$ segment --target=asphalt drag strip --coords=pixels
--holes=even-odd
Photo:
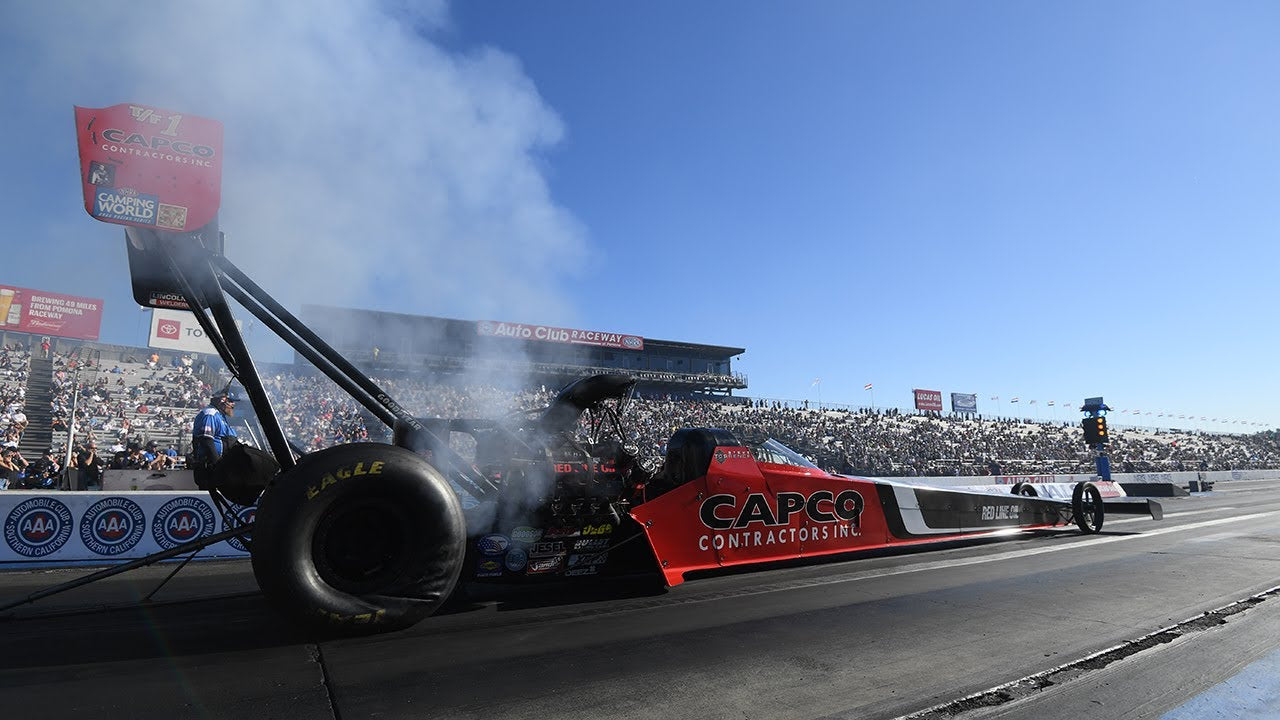
[[[1101,671],[1118,662],[1133,657],[1162,645],[1225,625],[1230,617],[1250,610],[1265,602],[1280,599],[1280,584],[1262,592],[1160,629],[1136,639],[1091,654],[1071,662],[976,693],[897,718],[896,720],[948,720],[954,718],[974,718],[988,714],[975,712],[1025,700],[1056,686],[1085,679],[1088,674]]]
[[[641,717],[754,718],[1028,718],[1059,720],[1081,716],[1149,720],[1196,699],[1275,650],[1280,631],[1280,603],[1273,599],[1280,576],[1280,487],[1247,502],[1222,495],[1174,499],[1162,523],[1143,517],[1110,518],[1100,535],[1081,535],[1068,527],[706,576],[669,590],[619,579],[554,587],[492,587],[406,631],[360,638],[322,639],[292,630],[266,606],[246,562],[189,566],[150,603],[142,603],[169,568],[146,569],[24,607],[0,625],[6,652],[0,655],[0,699],[13,716],[170,718],[185,717],[447,718],[451,720],[617,719]],[[16,598],[77,573],[76,571],[0,573],[4,598]]]

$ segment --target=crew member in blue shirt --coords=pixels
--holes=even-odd
[[[229,444],[226,440],[230,439],[235,442],[236,433],[229,423],[227,418],[233,416],[235,404],[238,399],[235,395],[225,392],[213,395],[209,406],[201,410],[194,419],[192,432],[193,438],[193,459],[198,467],[210,467],[218,461]]]

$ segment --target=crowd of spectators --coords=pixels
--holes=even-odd
[[[15,344],[11,347],[0,347],[0,435],[0,444],[16,447],[28,422],[25,410],[25,395],[31,352]]]
[[[773,437],[830,471],[875,477],[962,475],[1093,473],[1094,453],[1083,444],[1081,428],[1074,423],[878,410],[809,409],[738,400],[661,397],[634,398],[623,421],[629,437],[645,456],[660,457],[672,432],[683,427],[721,427],[750,442]],[[55,355],[51,411],[55,432],[75,431],[71,462],[96,481],[104,468],[164,469],[180,465],[194,412],[205,405],[214,388],[193,371],[189,357],[162,364],[156,356],[94,366],[75,355]],[[1116,472],[1280,468],[1280,439],[1275,431],[1243,436],[1191,431],[1113,428],[1108,454]],[[342,443],[380,439],[382,427],[343,391],[322,376],[281,369],[267,373],[263,383],[288,437],[306,452]],[[554,388],[515,390],[477,384],[452,385],[399,376],[374,380],[416,417],[498,418],[547,406],[556,393]],[[31,463],[15,449],[24,422],[23,403],[29,351],[0,347],[0,425],[7,447],[0,459],[0,475],[12,468],[29,476]],[[66,444],[42,461],[62,462]]]
[[[902,476],[1093,473],[1095,453],[1084,445],[1081,427],[1075,424],[928,413],[910,414],[894,410],[858,411],[787,408],[763,403],[742,404],[709,399],[635,398],[624,421],[633,441],[645,455],[660,455],[668,437],[680,427],[722,427],[751,442],[772,437],[806,455],[823,468],[842,473],[883,477]],[[1113,431],[1108,451],[1115,472],[1133,472],[1280,468],[1280,446],[1275,433],[1230,435],[1189,431],[1126,429]],[[267,386],[288,435],[309,450],[369,438],[366,417],[346,394],[324,378],[284,373],[270,377]],[[547,388],[521,391],[503,390],[489,386],[452,386],[398,378],[374,380],[413,414],[423,417],[494,418],[547,405],[555,393]]]
[[[76,437],[109,445],[134,443],[141,445],[147,439],[155,438],[159,442],[177,443],[188,428],[193,411],[207,403],[210,387],[192,372],[191,364],[178,362],[170,367],[160,367],[155,359],[105,364],[97,367],[70,355],[54,357],[52,413],[54,431],[65,431],[74,428]],[[78,380],[79,394],[74,392]]]

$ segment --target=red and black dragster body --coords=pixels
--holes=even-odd
[[[463,580],[518,580],[642,572],[658,568],[668,586],[680,583],[688,572],[806,558],[1074,524],[1086,532],[1098,532],[1105,512],[1143,513],[1159,519],[1162,509],[1153,501],[1124,498],[1116,485],[1080,483],[1070,499],[1037,496],[1033,486],[946,488],[829,474],[775,440],[744,441],[722,428],[678,429],[668,442],[662,466],[645,468],[623,442],[593,435],[608,422],[577,424],[579,411],[598,412],[602,400],[626,395],[634,382],[622,376],[596,376],[567,387],[541,418],[521,431],[496,434],[473,422],[448,420],[451,429],[476,436],[478,468],[504,489],[495,500],[468,507],[469,558]],[[496,437],[530,436],[530,427],[543,432],[540,442],[494,443]],[[521,451],[536,446],[538,461]]]
[[[267,601],[298,623],[325,631],[366,632],[408,627],[441,607],[462,579],[531,578],[658,570],[672,585],[694,570],[846,552],[895,544],[941,540],[1013,528],[1035,528],[1075,522],[1085,531],[1097,531],[1106,507],[1098,486],[1077,485],[1072,501],[902,486],[890,482],[830,476],[775,442],[745,443],[724,430],[680,429],[668,441],[664,462],[643,463],[619,420],[636,381],[621,375],[590,376],[570,385],[540,414],[486,421],[420,420],[285,308],[225,256],[218,220],[222,126],[215,121],[132,103],[76,111],[84,205],[93,218],[124,225],[135,297],[141,305],[189,310],[251,402],[270,453],[245,446],[229,449],[214,465],[196,468],[196,480],[223,514],[225,530],[29,596],[0,610],[237,537],[250,547],[254,575]],[[345,443],[308,453],[290,443],[231,310],[232,299],[393,431],[393,444]],[[151,137],[162,119],[173,140],[152,138],[151,146],[200,148],[206,163],[176,166],[161,158],[126,153],[98,142],[99,133],[125,128],[139,138]],[[118,194],[148,198],[161,209],[156,217],[107,210]],[[258,502],[254,520],[244,523],[231,505]]]

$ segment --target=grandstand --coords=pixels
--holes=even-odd
[[[673,429],[689,426],[720,426],[750,440],[773,436],[834,472],[878,476],[1092,473],[1093,459],[1075,423],[860,408],[811,408],[729,395],[744,379],[729,370],[729,360],[742,349],[646,340],[644,362],[674,361],[671,352],[704,353],[703,366],[687,355],[683,366],[698,370],[677,381],[649,381],[649,395],[633,402],[626,423],[642,453],[658,457]],[[32,459],[52,445],[64,454],[69,441],[79,445],[93,438],[108,457],[110,447],[152,441],[186,454],[191,417],[226,380],[225,370],[215,357],[58,338],[49,360],[39,356],[39,337],[7,332],[0,334],[0,397],[5,405],[0,430],[20,442],[23,455]],[[473,373],[453,371],[451,362],[468,363],[462,354],[443,364],[442,356],[397,355],[408,345],[363,357],[374,380],[413,413],[425,417],[499,417],[515,411],[545,406],[562,383],[598,370],[638,372],[645,369],[573,364],[569,359],[610,362],[598,348],[572,348],[569,355],[536,355],[530,375],[519,376],[524,385],[478,383]],[[1117,472],[1280,469],[1280,444],[1274,431],[1246,435],[1114,426],[1108,453]],[[290,440],[305,450],[379,438],[382,428],[333,383],[304,364],[261,365],[265,386]],[[438,326],[457,333],[461,321],[445,321]],[[19,433],[15,417],[24,411],[27,425]],[[714,382],[691,379],[700,374],[718,375]],[[371,337],[347,340],[347,350]],[[240,414],[252,413],[246,402]]]
[[[742,348],[645,338],[628,334],[487,321],[472,321],[303,304],[301,315],[303,321],[346,357],[369,372],[398,372],[445,378],[470,375],[487,369],[541,385],[559,386],[585,375],[623,371],[640,379],[643,392],[661,394],[727,396],[747,387],[747,377],[732,370],[732,359],[746,351]]]

